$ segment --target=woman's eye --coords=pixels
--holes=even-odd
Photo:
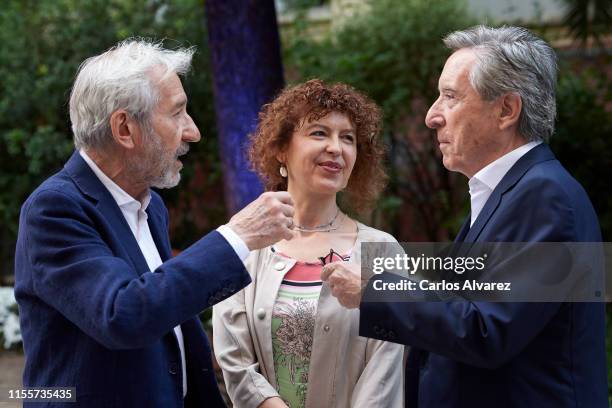
[[[349,134],[344,136],[345,140],[352,142],[354,142],[355,139],[353,135],[352,135]]]
[[[310,134],[313,136],[318,136],[323,137],[325,136],[325,132],[321,131],[314,131]]]

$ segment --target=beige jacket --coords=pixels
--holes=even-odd
[[[315,321],[313,344],[309,368],[309,379],[306,403],[307,408],[384,407],[403,407],[403,346],[359,336],[359,311],[344,309],[331,294],[330,288],[324,283],[321,290]],[[271,314],[278,290],[285,273],[291,269],[295,261],[279,255],[267,248],[251,252],[245,263],[254,282],[233,296],[213,307],[213,337],[215,353],[222,370],[227,390],[236,408],[255,408],[267,398],[277,396],[272,348],[271,327]],[[358,223],[359,229],[357,239],[351,254],[351,262],[360,263],[361,242],[396,242],[391,235]]]

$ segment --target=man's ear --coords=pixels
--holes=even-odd
[[[502,96],[500,101],[501,105],[499,120],[499,126],[500,130],[505,130],[517,124],[522,110],[522,100],[520,96],[516,93],[512,92]]]
[[[137,121],[130,117],[128,113],[124,110],[120,109],[112,113],[110,119],[110,125],[113,138],[118,145],[126,149],[133,149],[137,146],[137,142],[141,137],[141,129],[140,125]]]

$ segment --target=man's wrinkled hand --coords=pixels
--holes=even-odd
[[[321,275],[321,279],[329,285],[332,295],[336,297],[341,305],[349,309],[358,308],[360,304],[363,290],[368,281],[362,281],[360,266],[356,264],[348,262],[339,261],[328,264],[324,266]]]
[[[283,239],[289,240],[294,237],[293,224],[293,218],[294,212],[293,201],[289,193],[285,191],[277,192],[265,192],[243,209],[232,217],[227,225],[242,239],[250,250],[260,249],[273,244]]]

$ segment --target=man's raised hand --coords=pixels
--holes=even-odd
[[[293,218],[294,212],[293,201],[289,193],[285,191],[280,191],[276,192],[265,192],[243,209],[232,217],[227,225],[242,239],[250,250],[260,249],[275,243],[283,239],[289,240],[294,237],[293,224]]]

